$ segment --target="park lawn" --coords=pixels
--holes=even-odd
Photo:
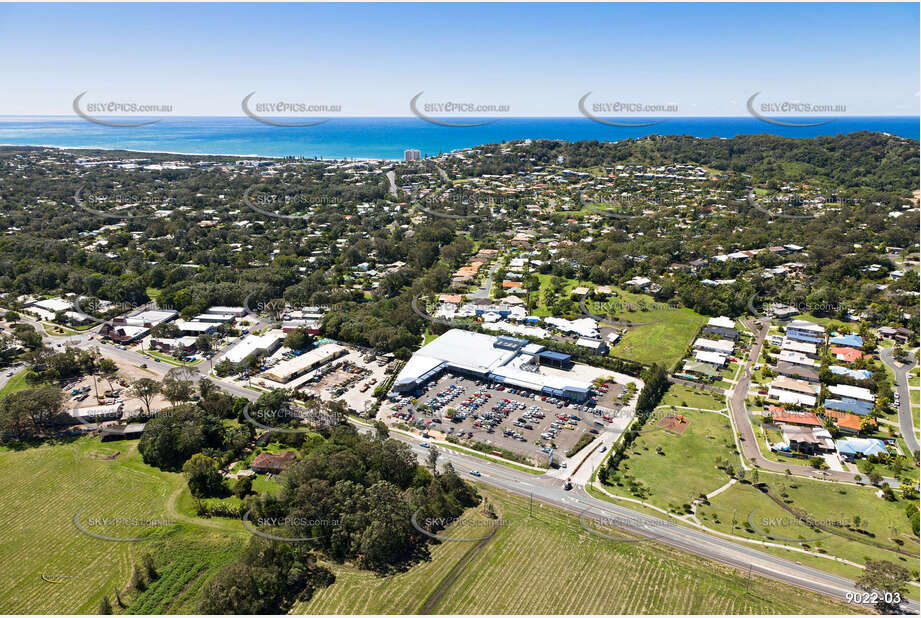
[[[504,525],[478,550],[473,543],[444,543],[431,547],[431,558],[398,575],[380,577],[332,564],[337,579],[330,587],[316,592],[311,600],[296,606],[293,613],[418,613],[422,608],[433,614],[618,614],[641,613],[673,614],[848,613],[857,609],[801,590],[792,596],[788,586],[753,576],[746,595],[746,574],[652,542],[617,542],[586,532],[576,516],[535,502],[531,518],[528,499],[481,486],[480,491],[496,506]],[[466,528],[465,535],[473,537],[475,529]],[[459,562],[466,553],[468,562]]]
[[[9,380],[0,391],[0,398],[5,396],[29,388],[33,387],[26,382],[27,369],[23,369],[10,378]]]
[[[913,424],[914,428],[917,429],[921,426],[921,422],[919,422],[919,417],[921,417],[921,406],[917,405],[911,405]]]
[[[225,543],[228,538],[227,524],[188,518],[175,510],[171,499],[185,488],[181,474],[162,472],[143,463],[137,451],[137,441],[101,442],[96,438],[84,437],[56,444],[20,450],[0,449],[0,475],[4,480],[4,499],[0,504],[0,525],[4,531],[0,541],[0,555],[4,556],[4,567],[0,576],[0,609],[5,613],[95,613],[103,594],[126,587],[133,559],[142,551],[156,553],[157,545],[186,536],[190,531],[205,534],[210,542]],[[108,541],[92,537],[77,530],[72,518],[80,511],[80,524],[89,531],[113,537],[151,537],[148,541],[130,542]],[[129,523],[93,524],[92,519],[121,518],[159,521],[161,525],[145,526]],[[42,573],[62,578],[65,583],[55,584],[42,580]],[[105,459],[118,452],[116,459]]]
[[[908,377],[908,382],[909,386],[917,387],[921,384],[921,380],[918,376]]]
[[[909,393],[910,397],[910,402],[913,404],[921,404],[921,390],[910,389]]]
[[[711,410],[720,410],[726,408],[725,396],[701,389],[697,389],[681,384],[672,384],[660,402],[660,407],[665,406],[678,406]]]
[[[718,413],[681,410],[675,410],[673,414],[684,416],[689,422],[684,432],[679,435],[659,428],[656,421],[671,410],[661,408],[643,427],[644,433],[640,434],[627,450],[627,458],[622,461],[616,473],[612,474],[604,488],[613,494],[637,498],[624,480],[626,476],[636,479],[646,490],[643,500],[655,506],[683,514],[685,504],[689,504],[700,495],[715,491],[730,480],[725,472],[715,467],[716,458],[727,459],[738,467],[738,457],[728,417]],[[614,475],[621,477],[620,484],[615,482]],[[664,451],[661,455],[655,451],[659,447]]]
[[[868,557],[902,564],[910,569],[917,569],[917,560],[913,563],[908,557],[854,540],[807,527],[763,493],[749,484],[739,483],[711,499],[711,504],[701,506],[698,511],[701,522],[725,533],[797,547],[834,555],[862,565]],[[767,484],[772,494],[781,498],[784,491],[788,505],[815,520],[827,523],[840,522],[840,530],[852,537],[872,540],[895,548],[899,546],[890,538],[898,538],[904,551],[917,555],[920,546],[911,537],[910,523],[905,515],[906,501],[888,502],[876,496],[876,488],[832,483],[760,472],[758,481]],[[863,533],[848,532],[845,526],[852,524],[854,515],[860,515]],[[736,521],[734,530],[731,523],[734,517]],[[774,537],[766,539],[762,532]],[[749,517],[754,526],[749,527]]]

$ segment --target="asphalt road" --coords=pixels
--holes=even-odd
[[[914,453],[919,452],[919,444],[913,422],[911,411],[911,403],[908,385],[908,372],[915,364],[901,364],[896,361],[893,354],[893,348],[880,348],[880,359],[894,371],[900,400],[900,405],[898,410],[900,431],[909,449]]]
[[[483,482],[521,496],[530,496],[537,504],[546,504],[588,518],[596,518],[634,535],[659,542],[693,554],[843,601],[847,592],[858,592],[851,580],[765,553],[746,545],[711,535],[696,529],[678,526],[672,521],[661,519],[592,497],[579,485],[571,491],[564,490],[562,479],[528,474],[503,465],[447,449],[439,449],[442,461],[449,461],[463,475],[475,469],[482,474],[474,482]],[[70,338],[79,347],[97,346],[105,356],[135,364],[147,363],[149,369],[162,376],[172,367],[128,350],[121,350],[88,338],[91,332]],[[260,395],[244,388],[215,380],[215,385],[232,394],[254,400]],[[428,454],[428,449],[419,446],[419,440],[392,432],[391,437],[410,444],[416,454],[423,458]],[[921,609],[916,601],[908,601],[902,606],[917,614]],[[757,358],[763,336],[751,357]],[[62,338],[47,337],[60,343]],[[623,540],[612,540],[609,542],[634,542]],[[368,432],[368,427],[360,427],[361,431]]]
[[[536,476],[447,449],[439,449],[442,460],[449,460],[457,471],[466,474],[471,470],[478,470],[483,476],[470,480],[490,484],[515,494],[532,498],[536,502],[565,510],[586,519],[612,525],[634,535],[651,540],[758,575],[770,578],[843,601],[847,592],[858,592],[851,580],[765,553],[748,546],[642,513],[592,497],[580,487],[565,491],[562,480]],[[412,443],[414,452],[424,459],[429,449],[419,447],[417,441],[392,433],[391,437]],[[919,609],[918,602],[911,601],[904,604],[905,608],[917,613]],[[510,522],[510,525],[528,525],[524,522]],[[610,540],[610,542],[635,542],[627,540]]]
[[[748,359],[730,399],[730,409],[734,423],[741,436],[740,440],[743,454],[747,462],[752,463],[763,469],[775,472],[784,473],[788,470],[795,475],[827,480],[854,482],[857,475],[849,472],[832,470],[818,470],[811,467],[785,462],[781,463],[767,459],[760,452],[755,432],[750,419],[746,404],[753,366],[759,357],[769,328],[769,324],[766,320],[759,330],[750,320],[747,325],[756,333],[756,339],[750,351]],[[900,487],[900,480],[884,476],[883,482],[895,487]]]

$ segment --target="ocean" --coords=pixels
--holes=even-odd
[[[337,159],[402,159],[404,149],[419,149],[425,157],[461,148],[518,139],[547,139],[612,141],[655,134],[729,138],[737,135],[765,133],[789,137],[829,136],[867,130],[919,140],[919,117],[836,117],[827,124],[810,127],[789,127],[774,125],[752,117],[668,117],[659,124],[643,127],[620,127],[605,125],[583,117],[547,118],[501,118],[483,126],[457,127],[436,125],[417,118],[334,118],[323,124],[309,127],[281,127],[267,125],[246,117],[165,117],[155,124],[139,127],[109,127],[74,117],[0,117],[0,144],[113,149],[190,154],[225,154],[270,157],[290,156]],[[825,120],[811,117],[801,122]],[[785,116],[784,121],[798,121]],[[648,123],[650,118],[637,119]],[[477,119],[464,118],[469,123]]]

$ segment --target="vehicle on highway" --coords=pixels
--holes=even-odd
[[[471,470],[469,473],[474,476],[479,477],[483,476],[482,475],[479,471],[475,470]]]
[[[425,448],[430,448],[430,444],[427,442],[421,442],[420,441],[419,446]]]

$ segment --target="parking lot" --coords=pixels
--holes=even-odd
[[[525,391],[454,375],[447,374],[430,384],[413,406],[410,398],[403,398],[383,408],[390,420],[408,422],[439,438],[451,435],[505,449],[530,458],[536,463],[545,463],[552,448],[556,460],[562,459],[567,451],[587,432],[599,435],[606,430],[609,422],[591,401],[587,405],[567,402]],[[624,391],[624,385],[609,383],[593,395],[600,400],[615,397]]]

